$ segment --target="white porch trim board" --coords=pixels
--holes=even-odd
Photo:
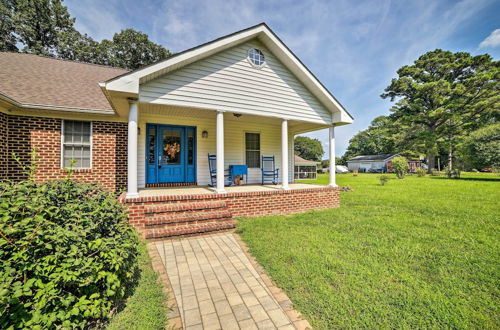
[[[138,145],[138,105],[137,101],[133,100],[129,100],[128,130],[128,140],[127,169],[128,187],[126,197],[129,198],[138,197],[137,170],[138,161],[137,157]]]
[[[217,157],[216,166],[216,187],[217,185],[216,193],[226,193],[224,186],[224,164],[225,160],[224,155],[224,143],[225,145],[224,137],[224,112],[220,111],[217,111],[216,118],[216,153]]]
[[[288,167],[289,163],[288,162],[288,121],[285,119],[283,119],[281,127],[281,144],[282,142],[281,151],[281,157],[282,155],[281,163],[282,169],[281,167],[282,189],[285,190],[289,190],[289,176]]]
[[[330,178],[329,186],[335,187],[337,186],[336,182],[336,178],[335,153],[335,127],[333,126],[329,128],[329,152],[330,162],[329,166]]]

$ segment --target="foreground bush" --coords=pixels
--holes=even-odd
[[[137,268],[137,249],[138,239],[135,232],[128,223],[125,210],[113,194],[96,185],[78,183],[69,179],[38,183],[30,180],[15,184],[4,183],[0,184],[0,258],[0,328],[52,328],[56,327],[77,328],[97,326],[105,319],[125,294],[127,288],[135,281]]]
[[[388,175],[383,174],[378,177],[380,181],[380,183],[383,187],[390,179],[390,176]]]
[[[395,157],[392,161],[392,165],[396,174],[399,179],[403,179],[409,169],[409,165],[407,159],[404,157]]]
[[[426,173],[426,170],[425,169],[421,167],[417,167],[416,169],[416,173],[418,177],[425,177]]]

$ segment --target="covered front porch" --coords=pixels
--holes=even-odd
[[[100,85],[119,116],[128,120],[127,177],[127,191],[120,199],[129,207],[131,223],[148,238],[156,238],[234,228],[233,217],[289,214],[339,206],[339,194],[335,180],[335,127],[351,123],[353,119],[333,96],[266,25],[258,25],[175,55],[162,62],[119,76]],[[329,129],[328,149],[331,176],[328,186],[294,184],[294,139],[296,135],[321,129]],[[272,159],[271,169],[273,176],[271,182],[261,182],[265,159]],[[243,186],[232,186],[236,167],[244,177]]]
[[[303,185],[294,185],[294,147],[293,142],[295,135],[319,129],[328,128],[330,132],[329,153],[333,156],[335,144],[334,126],[271,116],[242,114],[234,112],[156,104],[129,100],[128,161],[128,186],[126,198],[142,197],[146,194],[185,194],[194,189],[201,193],[209,193],[224,194],[236,191],[267,191],[295,189]],[[274,157],[272,164],[276,171],[276,186],[268,180],[262,183],[262,157]],[[228,180],[229,168],[235,165],[246,168],[247,172],[240,184],[244,186],[233,187],[234,179]],[[208,155],[216,156],[216,162],[209,162]],[[330,181],[330,186],[336,187],[334,174]],[[331,158],[330,166],[334,169],[334,157]],[[191,186],[181,190],[181,186]],[[169,187],[173,189],[157,189]]]

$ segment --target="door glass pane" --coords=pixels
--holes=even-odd
[[[194,161],[194,131],[190,129],[188,129],[187,137],[188,147],[188,165],[193,165]]]
[[[156,156],[155,150],[156,136],[156,127],[150,127],[148,133],[148,162],[151,166],[155,164]]]
[[[180,131],[176,130],[167,130],[169,129],[163,131],[163,139],[162,162],[164,164],[180,164],[181,160],[181,136]]]

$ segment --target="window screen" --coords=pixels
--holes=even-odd
[[[74,159],[75,163],[73,164],[73,168],[91,168],[91,122],[77,121],[69,121],[65,120],[63,124],[63,167],[67,168],[71,167],[71,160]]]
[[[260,168],[260,133],[245,133],[246,156],[246,165],[250,168]]]

